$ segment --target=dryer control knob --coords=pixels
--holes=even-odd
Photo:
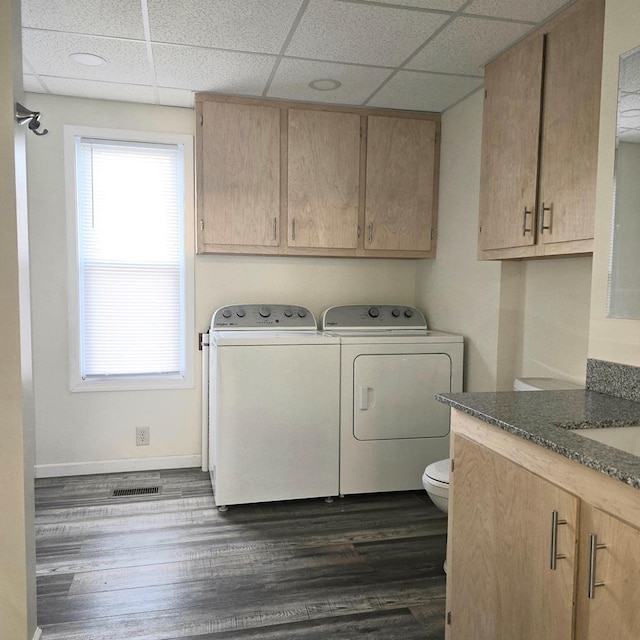
[[[227,309],[224,309],[222,313],[223,317],[226,318],[230,318],[232,314],[231,310]]]
[[[245,313],[246,313],[244,309],[239,309],[236,311],[236,315],[241,318],[245,317]]]
[[[368,311],[369,316],[373,318],[377,318],[380,314],[380,312],[378,308],[376,307],[370,307]]]
[[[405,317],[410,318],[413,316],[413,310],[411,309],[406,309],[404,313]]]
[[[259,315],[264,318],[268,318],[271,314],[271,310],[267,307],[262,306],[264,307],[260,307],[259,311]]]
[[[394,308],[392,311],[392,316],[397,318],[398,317],[399,317],[401,312],[400,311],[398,308]]]
[[[298,312],[298,316],[301,318],[303,318],[307,316],[307,312],[304,310],[299,310]]]
[[[291,309],[288,308],[284,310],[284,313],[285,317],[290,318],[292,317],[293,313]]]

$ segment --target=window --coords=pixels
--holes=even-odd
[[[145,133],[89,130],[69,126],[65,130],[72,237],[71,265],[71,389],[78,391],[192,386],[193,299],[192,251],[188,242],[192,214],[192,142],[190,137]]]

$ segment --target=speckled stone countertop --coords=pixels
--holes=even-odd
[[[581,428],[635,426],[640,429],[640,403],[622,399],[588,390],[566,390],[562,391],[549,391],[437,394],[436,399],[470,415],[537,444],[640,489],[640,457],[587,438],[575,432]]]

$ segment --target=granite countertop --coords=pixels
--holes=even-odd
[[[564,456],[640,489],[640,457],[587,438],[575,432],[582,428],[631,426],[640,429],[640,403],[588,390],[565,390],[561,391],[535,391],[437,394],[436,399],[452,407],[518,436],[531,441]]]

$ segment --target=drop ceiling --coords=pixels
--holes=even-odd
[[[567,4],[567,0],[53,0],[22,0],[24,79],[25,91],[153,104],[193,107],[193,92],[210,92],[326,103],[441,112],[473,93],[483,84],[483,65]],[[99,66],[84,66],[69,58],[76,53],[93,54],[107,61]],[[321,91],[310,87],[315,80]]]

